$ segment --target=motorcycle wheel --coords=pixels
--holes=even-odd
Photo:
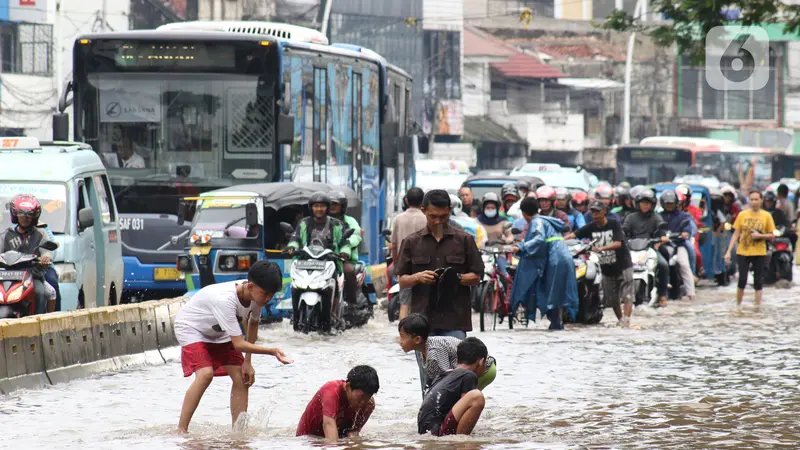
[[[471,299],[473,311],[480,314],[481,308],[480,304],[481,300],[481,296],[485,282],[482,281],[478,286],[471,289]]]
[[[647,287],[647,283],[643,280],[635,280],[634,283],[635,300],[634,305],[638,306],[649,303],[649,293]]]
[[[589,324],[597,324],[601,322],[604,314],[604,306],[600,298],[600,290],[596,288],[589,289],[589,303],[591,312],[588,319],[586,323]]]
[[[306,306],[300,313],[300,325],[303,333],[307,334],[312,330],[312,326],[318,319],[317,307],[310,307]]]
[[[791,282],[793,279],[793,274],[791,257],[787,255],[782,255],[779,259],[778,269],[778,273],[781,279]]]
[[[389,300],[387,311],[388,319],[390,323],[391,323],[399,319],[400,307],[399,293],[394,295],[390,295]]]

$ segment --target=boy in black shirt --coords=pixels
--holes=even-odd
[[[606,205],[597,199],[590,203],[590,208],[593,221],[575,232],[567,235],[566,239],[580,238],[578,239],[590,238],[597,241],[592,251],[599,254],[602,276],[603,274],[602,285],[605,302],[610,302],[618,319],[625,326],[629,325],[633,307],[634,292],[633,287],[633,271],[630,253],[624,243],[624,236],[620,223],[616,220],[606,218]],[[624,304],[624,318],[621,308],[620,303]]]
[[[429,390],[422,403],[418,416],[418,433],[423,434],[430,432],[436,436],[461,434],[470,435],[485,406],[485,400],[481,392],[478,388],[478,374],[484,374],[488,352],[486,346],[476,338],[470,336],[457,345],[457,358],[458,364],[455,369],[449,371]]]

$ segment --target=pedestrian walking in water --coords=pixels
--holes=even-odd
[[[741,305],[748,277],[748,273],[752,270],[754,280],[755,298],[756,307],[761,304],[765,258],[767,252],[766,241],[774,239],[773,233],[775,226],[772,216],[762,209],[763,196],[760,191],[754,190],[749,193],[749,207],[739,213],[733,226],[735,230],[725,256],[726,263],[730,264],[733,247],[738,243],[737,257],[739,272],[737,293],[736,298],[737,306]]]
[[[182,308],[176,317],[174,331],[181,348],[181,362],[185,378],[195,374],[195,379],[185,394],[178,427],[180,432],[187,432],[190,421],[203,395],[215,376],[230,376],[233,383],[231,390],[230,407],[233,425],[241,413],[247,412],[249,388],[254,384],[255,373],[251,363],[252,353],[271,355],[284,364],[291,363],[282,350],[255,345],[262,309],[282,287],[282,272],[274,262],[258,261],[249,270],[247,280],[234,281],[207,286],[196,293]],[[245,340],[240,324],[244,320],[247,332]]]
[[[415,187],[408,190],[404,201],[407,209],[396,217],[392,223],[391,246],[392,257],[395,262],[393,268],[395,276],[398,276],[397,267],[398,256],[403,242],[408,236],[422,229],[427,225],[425,214],[421,211],[424,197],[423,189]],[[399,296],[400,309],[399,316],[400,319],[404,318],[408,313],[409,304],[411,299],[411,289],[400,289]]]

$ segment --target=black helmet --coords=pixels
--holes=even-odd
[[[531,183],[526,180],[518,180],[516,184],[519,191],[520,190],[524,189],[530,192],[531,188]]]
[[[625,184],[619,184],[615,189],[615,193],[617,198],[621,201],[627,199],[625,198],[630,198],[630,187],[623,185]]]
[[[677,197],[676,193],[672,190],[667,190],[662,193],[662,195],[660,200],[662,205],[662,206],[668,203],[678,204],[677,203]]]
[[[329,196],[323,192],[319,191],[314,193],[309,197],[308,204],[309,209],[313,209],[313,205],[322,203],[326,205],[327,209],[330,210],[331,200]]]
[[[511,195],[519,199],[520,197],[519,191],[516,183],[507,183],[502,186],[501,193],[501,198],[504,202],[507,195]]]
[[[777,197],[774,191],[765,191],[763,195],[763,201],[766,202],[768,201],[777,202]]]
[[[638,190],[635,200],[637,203],[643,200],[648,201],[655,205],[656,201],[654,192],[650,189],[646,188],[641,188],[643,189]],[[662,198],[663,200],[663,195]]]
[[[342,191],[339,191],[332,193],[331,202],[340,204],[341,206],[342,213],[346,212],[348,206],[348,202],[346,194]]]

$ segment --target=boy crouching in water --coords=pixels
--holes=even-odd
[[[180,432],[187,432],[190,421],[205,391],[215,376],[229,375],[233,382],[230,400],[232,423],[235,424],[240,414],[247,411],[249,387],[254,383],[255,375],[251,362],[252,353],[271,355],[284,364],[292,363],[281,349],[264,347],[255,344],[262,309],[282,287],[282,272],[274,262],[258,261],[250,268],[247,279],[211,285],[199,290],[182,308],[175,319],[174,332],[181,347],[181,362],[185,378],[195,374],[195,379],[187,391],[184,399],[178,428]],[[247,339],[243,338],[240,323],[247,320]]]
[[[375,402],[373,397],[379,389],[379,381],[377,373],[371,366],[359,365],[350,370],[346,380],[336,380],[325,383],[310,400],[299,422],[296,432],[296,436],[310,435],[324,437],[329,441],[335,442],[340,438],[348,438],[357,437],[359,433],[371,415],[375,407]]]
[[[435,383],[426,395],[420,408],[418,416],[418,433],[423,434],[430,432],[436,436],[461,434],[470,435],[485,406],[485,400],[482,393],[478,388],[478,375],[485,372],[488,355],[486,346],[476,338],[470,336],[457,345],[457,367],[449,371]]]

